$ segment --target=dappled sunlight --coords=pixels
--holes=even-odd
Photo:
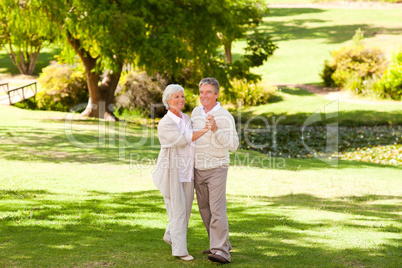
[[[387,187],[367,186],[365,179],[342,178],[341,172],[309,180],[305,178],[317,176],[301,170],[293,171],[244,167],[240,168],[230,167],[227,198],[232,250],[233,265],[253,267],[267,261],[274,266],[291,265],[320,266],[320,261],[327,261],[335,266],[343,263],[335,258],[354,258],[363,263],[367,262],[379,264],[383,262],[383,256],[393,256],[398,252],[396,238],[402,227],[399,221],[400,195],[383,193],[391,191]],[[168,266],[174,266],[177,259],[170,259],[170,250],[161,239],[168,220],[162,196],[154,187],[148,173],[145,186],[134,182],[131,188],[125,188],[123,178],[119,174],[123,171],[116,169],[115,181],[98,178],[98,188],[88,180],[80,188],[64,187],[55,191],[59,184],[50,185],[45,181],[37,185],[38,190],[28,190],[30,183],[2,184],[0,191],[0,228],[5,236],[0,246],[6,245],[11,255],[3,256],[5,260],[17,262],[19,258],[36,259],[39,266],[43,248],[47,249],[50,259],[45,260],[55,264],[73,265],[75,255],[88,262],[98,261],[99,252],[112,250],[115,254],[106,256],[101,260],[112,263],[116,260],[127,265],[137,265],[146,260],[148,265],[157,265],[161,260],[151,258],[146,252],[159,252]],[[194,202],[188,238],[189,250],[196,258],[196,264],[203,264],[208,262],[200,252],[208,246],[207,236],[195,202]],[[67,184],[75,184],[80,180],[70,180],[60,177]],[[385,180],[373,174],[382,186],[386,185]],[[393,185],[394,191],[398,191],[395,183],[389,180],[388,186]],[[110,184],[117,184],[119,191],[112,190]],[[348,194],[344,187],[350,188],[355,194]],[[27,248],[22,255],[18,250],[22,247]],[[244,179],[246,175],[254,180]],[[255,260],[249,256],[259,256]],[[41,182],[39,178],[32,181]],[[294,177],[289,174],[299,175]]]
[[[124,164],[130,163],[130,154],[140,153],[143,158],[156,158],[159,150],[159,143],[152,129],[138,127],[132,128],[125,125],[123,129],[101,125],[94,125],[91,121],[89,125],[73,124],[71,128],[66,131],[60,123],[53,123],[52,129],[26,126],[6,126],[0,127],[0,143],[3,148],[1,157],[7,159],[37,161],[62,162],[78,162],[95,163],[114,162]]]
[[[398,247],[396,242],[392,242],[398,235],[402,226],[398,221],[399,215],[388,212],[401,210],[401,206],[396,204],[402,200],[397,196],[363,196],[362,199],[394,200],[394,205],[384,210],[367,205],[364,201],[350,202],[356,197],[352,196],[343,198],[316,198],[311,195],[300,194],[270,197],[257,197],[229,195],[228,202],[228,213],[231,232],[231,241],[235,248],[240,245],[241,249],[236,249],[235,253],[241,255],[246,254],[247,250],[258,251],[259,255],[268,257],[267,261],[273,262],[276,258],[284,260],[291,266],[296,265],[321,265],[311,260],[312,256],[328,258],[328,262],[333,262],[335,256],[347,256],[347,251],[361,252],[363,259],[370,257],[372,263],[383,262],[383,256],[395,255]],[[266,202],[265,207],[260,201]],[[240,204],[244,204],[243,211]],[[296,259],[290,258],[297,255]],[[394,229],[389,229],[390,225]]]
[[[350,40],[355,33],[356,29],[360,28],[364,33],[365,37],[370,38],[379,34],[384,35],[400,35],[402,32],[402,28],[395,26],[386,27],[375,25],[368,23],[360,23],[354,18],[365,13],[358,10],[347,11],[350,15],[346,15],[347,13],[343,12],[344,16],[346,16],[346,20],[340,20],[335,18],[336,11],[323,9],[305,8],[271,8],[269,14],[265,17],[264,22],[261,28],[274,35],[274,41],[283,41],[307,39],[322,39],[327,43],[342,43]],[[340,24],[333,25],[335,19]],[[289,19],[289,17],[294,17],[294,19]],[[285,16],[286,20],[281,19]]]

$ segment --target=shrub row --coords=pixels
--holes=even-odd
[[[43,90],[37,94],[36,100],[36,104],[29,104],[30,108],[35,108],[45,110],[68,111],[76,105],[88,102],[88,92],[84,70],[79,64],[75,67],[64,65],[52,65],[44,69],[38,81],[41,85]],[[147,75],[144,71],[135,71],[123,72],[118,86],[115,93],[116,97],[116,102],[117,114],[135,114],[145,116],[152,116],[161,117],[167,112],[162,104],[162,95],[163,91],[169,82],[167,78],[159,74],[151,76]],[[232,88],[228,89],[222,89],[219,98],[222,103],[236,106],[239,104],[246,106],[250,106],[262,104],[268,102],[273,96],[276,91],[275,87],[263,84],[259,82],[251,84],[241,80],[234,80]],[[198,89],[185,89],[186,101],[185,112],[191,112],[199,103]]]
[[[361,42],[363,36],[359,29],[354,36],[354,44],[351,46],[346,46],[331,53],[331,59],[325,61],[323,70],[320,74],[324,82],[325,86],[334,87],[338,87],[352,91],[357,94],[374,96],[383,98],[387,98],[397,100],[401,100],[402,94],[402,51],[393,56],[392,63],[388,65],[381,50],[373,48],[367,48]]]

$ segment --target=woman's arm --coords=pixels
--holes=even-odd
[[[207,122],[205,127],[202,129],[195,132],[193,132],[192,141],[194,141],[201,137],[202,136],[211,129],[209,122]]]

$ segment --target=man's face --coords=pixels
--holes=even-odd
[[[219,91],[216,95],[214,92],[214,88],[213,85],[208,84],[204,84],[200,89],[200,101],[203,106],[207,108],[212,108],[216,105],[216,101],[219,95]]]

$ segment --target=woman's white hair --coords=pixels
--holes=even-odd
[[[171,99],[171,95],[181,91],[184,93],[184,88],[181,86],[177,84],[169,84],[165,89],[163,93],[162,100],[162,101],[168,111],[169,109],[169,104],[166,102]]]

